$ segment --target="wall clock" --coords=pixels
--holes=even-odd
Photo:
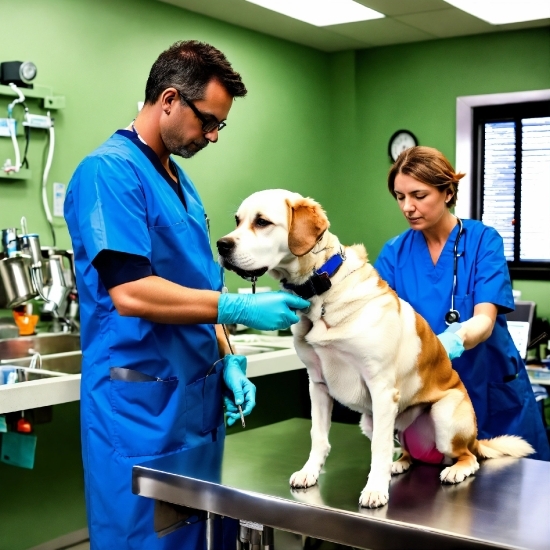
[[[402,129],[395,132],[391,137],[389,141],[388,148],[388,153],[393,162],[395,162],[400,153],[409,148],[418,145],[418,141],[415,135],[411,132],[407,130]]]

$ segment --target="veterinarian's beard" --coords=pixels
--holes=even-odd
[[[183,158],[188,159],[192,157],[198,152],[206,147],[210,143],[205,137],[201,140],[196,140],[192,142],[188,145],[182,145],[175,140],[168,138],[164,138],[164,144],[169,153],[175,155],[179,156]]]

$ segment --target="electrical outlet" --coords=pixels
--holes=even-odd
[[[57,217],[64,217],[64,203],[66,192],[66,185],[62,183],[53,183],[53,215]]]
[[[0,118],[0,137],[11,137],[12,133],[11,132],[16,133],[16,123],[15,119],[5,118]]]

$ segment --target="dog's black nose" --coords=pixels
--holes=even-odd
[[[230,253],[233,248],[234,248],[235,244],[234,240],[231,238],[223,238],[217,241],[217,245],[218,251],[221,256],[224,256]]]

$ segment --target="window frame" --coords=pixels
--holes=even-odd
[[[520,92],[505,94],[492,94],[477,96],[465,96],[457,98],[456,171],[467,173],[465,177],[461,180],[455,210],[456,215],[462,218],[470,218],[481,219],[481,206],[482,202],[478,194],[482,190],[476,178],[479,173],[479,160],[482,153],[477,145],[483,146],[479,139],[479,126],[478,121],[474,114],[476,108],[493,106],[495,114],[501,108],[513,108],[517,104],[525,104],[550,101],[550,90],[536,90],[538,91]],[[550,280],[550,262],[541,262],[516,261],[508,263],[511,278],[523,280]],[[521,155],[517,159],[516,177],[520,178],[521,168]],[[516,183],[516,195],[521,191]],[[519,246],[519,241],[516,237],[514,245]]]

